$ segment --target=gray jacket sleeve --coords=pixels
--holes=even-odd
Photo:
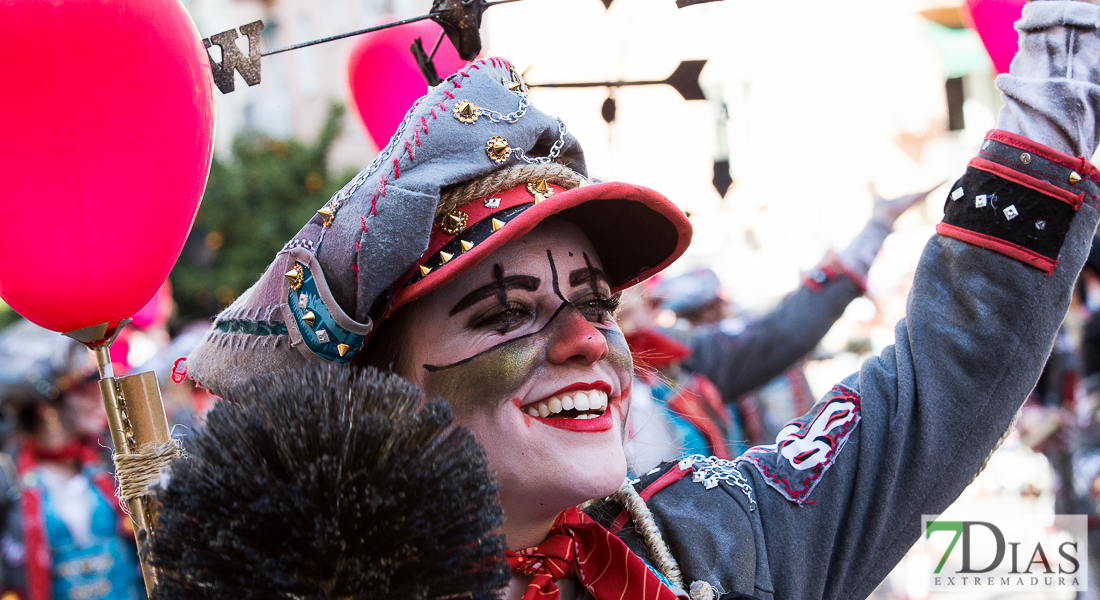
[[[1086,258],[1096,227],[1100,174],[1086,159],[1064,155],[1042,143],[1091,155],[1095,148],[1094,85],[1088,71],[1071,72],[1075,54],[1096,48],[1100,8],[1073,2],[1032,2],[1024,11],[1022,49],[1012,72],[1035,73],[1035,62],[1047,65],[1049,72],[1031,83],[1054,94],[1020,84],[1005,96],[1012,118],[1002,117],[1002,125],[1017,131],[993,131],[945,201],[945,217],[922,254],[904,319],[896,327],[896,343],[833,389],[811,412],[785,426],[774,445],[754,448],[718,473],[687,465],[704,476],[684,477],[654,494],[650,506],[684,573],[685,580],[708,580],[727,597],[865,599],[919,536],[921,515],[940,514],[975,476],[1038,378],[1070,301],[1072,286]],[[1029,110],[1051,111],[1045,125],[1017,107],[1018,98],[1030,97]],[[1025,122],[1032,140],[1019,135]]]
[[[764,317],[751,322],[740,332],[728,332],[718,327],[706,328],[691,339],[692,356],[685,363],[685,368],[705,376],[717,386],[727,404],[736,402],[741,396],[778,376],[813,349],[841,315],[852,300],[862,295],[863,290],[853,277],[847,276],[835,259],[829,259],[813,272],[807,281]]]

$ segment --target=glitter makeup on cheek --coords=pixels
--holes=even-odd
[[[616,330],[597,328],[604,336],[608,346],[608,357],[606,360],[618,371],[625,372],[631,377],[633,373],[633,361],[628,345],[622,332]]]
[[[426,391],[445,398],[457,412],[476,410],[495,410],[500,404],[509,400],[522,385],[536,377],[548,364],[547,351],[555,336],[556,325],[563,312],[576,310],[571,304],[563,303],[546,324],[538,331],[497,345],[465,359],[445,366],[423,365],[425,370],[424,383]],[[624,336],[619,331],[596,327],[608,344],[608,355],[605,359],[616,371],[626,373],[628,378],[633,371],[632,359]]]
[[[449,402],[457,414],[478,410],[492,411],[524,383],[534,377],[545,364],[546,340],[540,332],[503,343],[467,359],[451,365],[441,367],[423,365],[427,372],[424,378],[424,386],[429,393],[441,396]]]

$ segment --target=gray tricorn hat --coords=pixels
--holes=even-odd
[[[622,183],[589,184],[581,147],[562,122],[529,105],[526,84],[507,61],[495,58],[474,61],[420,99],[409,111],[395,134],[370,165],[339,191],[279,253],[258,282],[215,318],[214,326],[187,359],[188,374],[199,384],[216,393],[249,377],[312,361],[352,362],[377,323],[397,309],[462,274],[501,245],[524,234],[550,215],[573,221],[592,239],[614,289],[623,289],[658,272],[682,254],[691,239],[691,226],[678,208],[654,190]]]

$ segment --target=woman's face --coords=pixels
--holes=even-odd
[[[498,477],[504,512],[514,518],[516,510],[553,515],[565,508],[613,493],[625,478],[626,466],[622,446],[623,415],[627,409],[633,367],[629,351],[613,315],[616,302],[591,243],[578,228],[560,219],[548,219],[522,238],[504,245],[464,275],[417,302],[408,335],[410,348],[402,371],[428,392],[449,400],[458,421],[477,434]]]

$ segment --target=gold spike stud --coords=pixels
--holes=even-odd
[[[297,291],[301,288],[304,280],[304,275],[302,267],[300,264],[296,263],[292,269],[284,274],[288,282],[291,289]]]
[[[349,345],[345,344],[337,344],[337,350],[340,357],[345,357],[351,349]]]
[[[315,324],[316,316],[313,311],[308,311],[302,316],[302,320],[306,323],[311,327]]]
[[[1080,182],[1082,178],[1077,172],[1074,171],[1069,174],[1069,182],[1072,184],[1076,184]]]
[[[496,164],[504,164],[508,159],[512,151],[508,144],[507,140],[499,136],[492,136],[486,145],[486,152],[490,160]]]
[[[532,194],[534,198],[534,203],[537,204],[552,196],[554,192],[545,179],[541,179],[532,182],[528,182],[527,187],[528,192]]]
[[[491,219],[493,233],[499,231],[506,223],[495,218]]]
[[[460,244],[464,252],[471,250],[474,246],[474,244],[464,240],[460,240]]]
[[[453,258],[453,254],[441,251],[439,254],[442,264],[446,264]]]
[[[468,101],[458,101],[453,107],[453,114],[456,119],[466,124],[472,124],[477,121],[481,114],[480,108]]]
[[[466,228],[469,216],[466,212],[455,210],[447,214],[440,222],[440,227],[443,231],[452,236],[457,235]]]
[[[426,276],[430,273],[432,269],[426,266],[422,265],[418,268],[422,276]]]
[[[327,228],[331,225],[335,216],[335,212],[328,203],[326,205],[317,211],[317,214],[321,215],[323,219],[323,226]]]

